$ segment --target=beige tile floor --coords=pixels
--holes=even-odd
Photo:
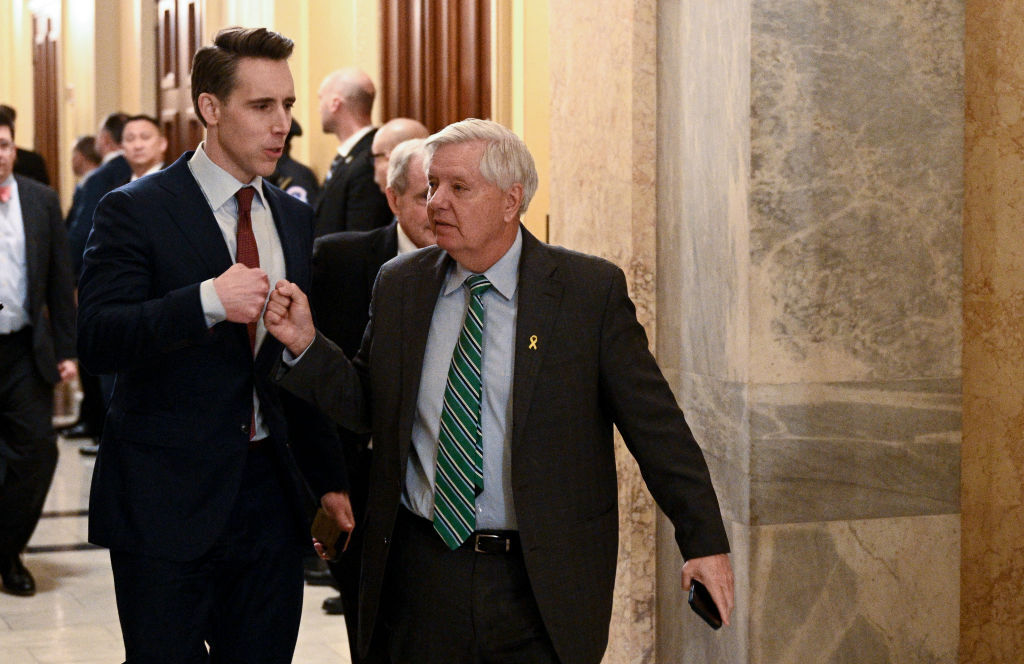
[[[0,664],[114,664],[125,659],[116,611],[108,553],[100,549],[48,552],[45,547],[85,544],[87,528],[86,508],[93,461],[77,452],[81,440],[59,440],[60,457],[55,478],[44,509],[44,515],[29,545],[30,550],[41,547],[44,551],[25,554],[24,560],[37,582],[37,594],[29,599],[0,593]],[[342,617],[325,615],[320,608],[323,599],[334,594],[333,588],[307,586],[302,620],[294,662],[304,664],[350,664],[345,627]]]

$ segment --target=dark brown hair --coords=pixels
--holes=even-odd
[[[193,58],[191,81],[191,92],[195,112],[205,127],[206,122],[201,113],[198,100],[201,93],[209,93],[223,101],[230,96],[237,84],[236,74],[239,60],[244,57],[261,58],[279,61],[289,58],[295,45],[292,40],[278,33],[262,28],[251,28],[231,27],[220,30],[215,37],[213,45],[200,48]]]
[[[92,164],[99,165],[103,159],[95,147],[95,137],[91,135],[87,135],[78,138],[73,146],[73,151],[76,151]]]

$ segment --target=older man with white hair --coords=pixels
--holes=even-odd
[[[727,625],[733,605],[733,578],[719,506],[702,453],[649,348],[620,268],[601,259],[541,243],[519,223],[538,184],[532,157],[521,138],[492,121],[466,120],[447,127],[426,140],[427,210],[438,246],[393,259],[377,275],[368,326],[359,351],[352,361],[314,329],[305,297],[293,283],[278,282],[265,315],[266,326],[288,349],[276,376],[284,387],[313,402],[347,428],[371,431],[375,455],[365,522],[360,611],[360,644],[365,652],[385,641],[392,661],[426,663],[512,662],[598,664],[606,647],[617,556],[618,513],[613,424],[638,462],[650,492],[673,524],[683,557],[682,586],[703,582]]]

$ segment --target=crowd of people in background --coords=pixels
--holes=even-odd
[[[656,500],[672,521],[685,559],[681,583],[704,582],[727,623],[732,606],[732,575],[720,512],[701,452],[650,352],[618,267],[538,242],[519,222],[538,184],[532,156],[516,135],[492,121],[468,120],[434,132],[412,117],[372,125],[375,84],[365,72],[349,66],[327,75],[316,94],[321,130],[338,138],[337,152],[322,180],[291,155],[291,141],[304,131],[290,114],[296,98],[288,64],[292,41],[268,30],[231,28],[196,53],[191,94],[207,138],[193,151],[170,156],[160,122],[150,115],[115,112],[72,146],[71,163],[77,181],[69,210],[63,216],[40,156],[14,145],[14,109],[0,107],[0,366],[0,571],[6,593],[31,596],[36,584],[20,557],[38,521],[56,463],[56,434],[85,440],[80,452],[97,457],[90,499],[89,541],[109,548],[127,661],[203,661],[231,654],[232,661],[290,661],[298,628],[303,580],[337,587],[322,610],[344,616],[353,662],[598,662],[605,648],[616,559],[617,517],[612,424],[623,433]],[[77,378],[82,394],[77,420],[54,432],[52,385]],[[333,557],[334,534],[310,544],[309,524],[318,510],[341,534]]]

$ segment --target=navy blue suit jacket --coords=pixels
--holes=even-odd
[[[193,560],[207,551],[222,530],[238,492],[249,443],[248,429],[254,385],[275,452],[294,489],[296,536],[309,542],[302,513],[311,507],[298,468],[316,495],[347,488],[342,452],[328,422],[305,405],[274,387],[267,374],[282,351],[281,343],[268,334],[254,360],[245,325],[225,321],[208,329],[200,300],[199,283],[223,273],[233,262],[211,208],[188,167],[189,151],[164,171],[137,180],[106,195],[97,208],[79,286],[79,356],[86,369],[95,374],[117,374],[93,479],[90,502],[89,541],[111,548],[174,560]],[[271,208],[285,258],[287,278],[308,290],[313,227],[312,209],[264,181],[264,192]]]
[[[129,181],[131,177],[131,168],[124,156],[120,155],[97,168],[82,185],[81,190],[75,192],[74,215],[69,217],[67,224],[68,232],[68,244],[70,248],[73,272],[76,277],[80,274],[82,263],[82,256],[93,222],[93,217],[97,206],[104,195]]]

